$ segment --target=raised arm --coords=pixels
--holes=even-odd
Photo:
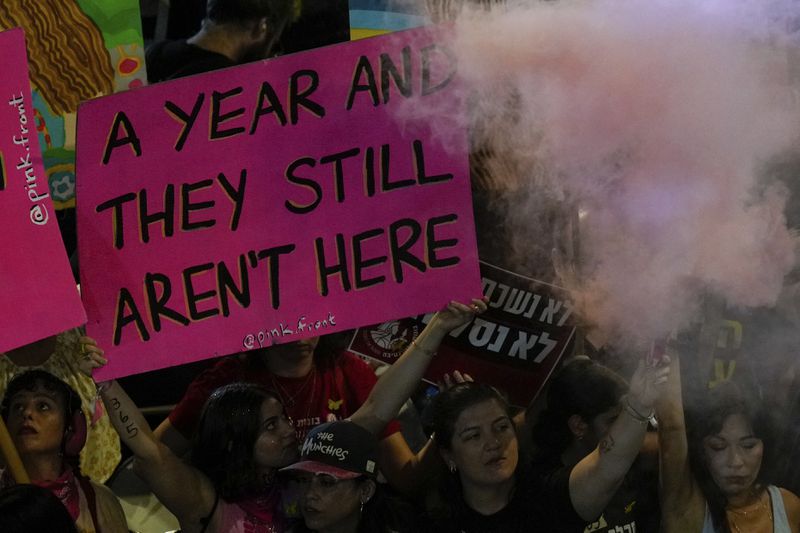
[[[686,531],[699,531],[703,523],[705,511],[705,499],[690,470],[682,393],[679,357],[673,356],[673,377],[669,380],[664,393],[655,404],[659,419],[658,433],[659,437],[660,494],[662,515],[662,531],[666,533],[680,533]]]
[[[653,406],[662,389],[670,372],[668,359],[666,357],[665,364],[658,367],[648,367],[641,361],[631,381],[629,394],[623,399],[623,409],[607,433],[601,440],[596,449],[580,461],[571,471],[569,481],[569,490],[572,503],[578,514],[587,521],[593,521],[601,514],[620,485],[635,459],[642,446],[648,423],[648,418],[653,412]]]
[[[397,432],[381,440],[378,447],[378,459],[381,471],[391,486],[409,498],[417,497],[419,491],[429,486],[433,477],[443,469],[444,465],[433,438],[429,439],[418,452],[413,453],[401,432]],[[451,378],[447,373],[439,384],[440,389],[459,383],[467,381],[473,381],[471,375],[463,374],[456,370]]]
[[[350,418],[376,435],[397,415],[400,408],[417,386],[441,342],[450,331],[471,321],[476,313],[481,313],[486,310],[486,303],[481,299],[473,299],[470,306],[452,301],[444,310],[437,312],[422,332],[408,347],[401,357],[381,376],[363,405]]]
[[[200,519],[208,515],[214,504],[216,494],[211,482],[201,472],[180,460],[163,444],[156,439],[140,410],[115,380],[98,385],[98,392],[108,412],[110,421],[120,437],[121,441],[129,447],[134,455],[134,469],[146,482],[155,495],[178,519],[186,530],[188,524],[198,524]],[[82,337],[81,341],[84,346],[85,358],[80,368],[90,376],[92,369],[97,368],[107,363],[102,350],[96,344],[94,340],[88,337]]]

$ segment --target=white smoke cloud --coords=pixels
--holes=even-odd
[[[569,210],[582,209],[580,283],[564,280],[579,296],[583,314],[589,322],[632,339],[652,339],[684,326],[693,317],[705,290],[721,296],[732,306],[774,305],[781,292],[784,276],[795,266],[797,239],[787,227],[783,213],[788,191],[779,182],[763,183],[764,170],[773,158],[796,148],[800,132],[800,109],[792,65],[799,8],[796,2],[736,0],[593,0],[583,1],[507,3],[490,11],[464,9],[456,22],[453,46],[471,97],[471,127],[474,145],[492,154],[488,165],[492,188],[508,192],[517,213],[508,218],[522,250],[536,247],[538,227],[534,213],[555,202]],[[436,110],[417,109],[418,113],[435,114]]]

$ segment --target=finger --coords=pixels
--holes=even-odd
[[[486,310],[486,306],[489,300],[486,296],[484,296],[480,298],[473,298],[472,301],[472,305],[476,305],[479,309]]]
[[[471,307],[456,301],[451,301],[449,305],[448,304],[448,309],[455,312],[468,313],[472,313],[475,309]]]
[[[477,314],[482,313],[486,311],[487,307],[486,303],[481,299],[473,299],[470,307],[473,312]]]
[[[105,352],[101,349],[97,347],[91,347],[91,346],[87,348],[87,352],[103,356]]]
[[[658,375],[655,379],[658,381],[663,382],[661,383],[665,382],[669,379],[669,375],[667,374],[660,374],[662,375]]]
[[[474,382],[474,380],[470,374],[464,373],[463,376],[465,382]]]
[[[95,339],[91,337],[87,336],[83,335],[85,336],[80,336],[79,341],[80,343],[88,345],[92,345],[97,346],[97,343]]]
[[[449,388],[450,387],[454,384],[453,383],[448,373],[445,373],[443,377],[445,384],[445,386]]]
[[[457,383],[462,383],[465,381],[462,375],[459,370],[454,370],[453,375],[454,381]]]
[[[103,364],[107,363],[108,359],[104,357],[103,353],[98,353],[96,352],[91,354],[91,357],[93,361],[99,362]]]
[[[666,377],[670,375],[671,372],[669,367],[661,367],[663,368],[658,368],[656,372],[655,373],[656,376],[662,376]]]

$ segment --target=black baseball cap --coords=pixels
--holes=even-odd
[[[302,447],[300,461],[280,470],[282,471],[302,471],[314,474],[328,474],[340,479],[350,479],[362,476],[376,476],[376,459],[377,439],[372,433],[355,423],[348,420],[342,420],[327,423],[317,426],[308,433]]]

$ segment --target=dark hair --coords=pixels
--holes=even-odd
[[[497,389],[487,384],[471,382],[464,382],[451,387],[441,392],[434,397],[429,407],[430,413],[430,428],[434,432],[437,445],[443,449],[451,449],[457,419],[466,409],[485,402],[496,401],[511,419],[513,413],[506,397]],[[460,480],[457,473],[447,472],[443,476],[436,491],[429,496],[429,517],[439,529],[448,528],[457,523],[457,519],[465,515],[466,509]]]
[[[620,399],[628,389],[626,381],[620,376],[608,368],[593,361],[586,357],[578,357],[568,362],[551,378],[546,395],[547,406],[539,415],[532,429],[532,436],[536,449],[536,454],[540,456],[559,455],[570,445],[574,437],[568,425],[568,419],[573,415],[579,415],[586,423],[590,423],[595,417],[618,405]]]
[[[357,533],[414,533],[421,530],[417,521],[417,512],[407,501],[389,493],[386,487],[379,483],[371,476],[362,476],[351,480],[356,483],[364,483],[371,479],[375,484],[375,490],[373,495],[364,505],[357,529]],[[301,521],[291,530],[295,533],[308,533],[312,531]]]
[[[76,527],[68,511],[58,498],[48,490],[35,485],[21,484],[9,487],[0,491],[0,530],[4,533],[77,533]]]
[[[207,0],[206,7],[206,18],[216,23],[232,23],[241,24],[265,18],[271,26],[282,27],[293,19],[295,6],[293,0]]]
[[[767,409],[748,392],[732,381],[726,381],[711,389],[696,405],[686,409],[688,450],[692,471],[704,495],[716,531],[726,533],[731,532],[726,515],[727,498],[713,480],[706,461],[703,441],[706,437],[717,434],[721,431],[726,419],[733,415],[742,414],[752,428],[753,434],[763,442],[763,454],[761,467],[756,478],[756,486],[763,485],[774,461],[775,439],[773,416]]]
[[[438,447],[445,449],[450,449],[457,419],[463,411],[475,405],[492,400],[496,401],[511,419],[512,412],[507,399],[498,389],[486,384],[472,382],[460,383],[441,392],[434,397],[430,406],[431,417],[430,422]]]
[[[386,489],[376,482],[376,491],[370,500],[364,504],[362,515],[358,528],[358,533],[386,532],[397,533],[413,533],[421,530],[415,519],[417,514],[411,505],[403,499],[389,494]]]
[[[198,429],[195,435],[190,459],[192,464],[208,476],[218,493],[223,499],[231,501],[253,493],[263,487],[263,481],[258,474],[258,468],[254,460],[254,446],[260,431],[260,414],[263,401],[271,399],[281,402],[275,394],[258,385],[246,383],[234,383],[216,389],[207,400],[201,414]]]
[[[83,417],[80,396],[66,383],[54,375],[42,370],[35,369],[27,371],[16,376],[10,381],[6,389],[0,408],[0,414],[5,422],[8,419],[11,399],[21,391],[34,391],[38,388],[42,388],[57,395],[60,399],[63,407],[62,413],[64,422],[66,437],[68,430],[77,428],[70,428],[74,417]],[[67,454],[64,458],[71,462],[77,458]],[[63,437],[61,446],[63,453],[67,439]],[[71,465],[77,468],[77,463]],[[85,427],[81,430],[85,431]]]
[[[31,370],[15,376],[8,384],[0,409],[3,419],[7,421],[10,400],[18,393],[24,391],[34,391],[38,387],[44,388],[48,391],[56,393],[61,400],[64,410],[65,423],[68,423],[69,417],[76,411],[81,410],[81,400],[77,393],[68,385],[57,377],[43,370]]]

